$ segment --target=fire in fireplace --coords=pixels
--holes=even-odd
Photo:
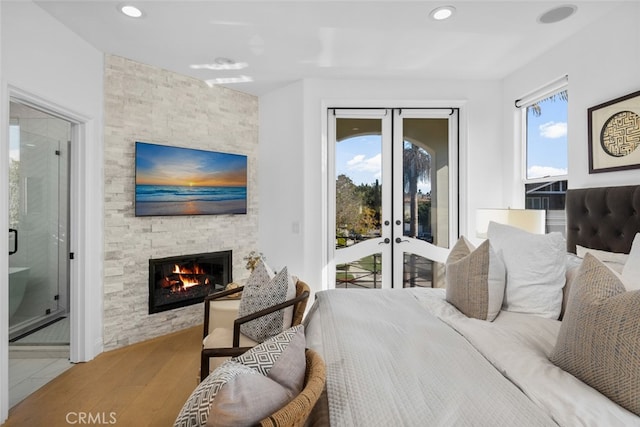
[[[155,313],[199,303],[203,301],[206,295],[214,291],[223,289],[226,285],[232,281],[231,255],[232,251],[222,251],[210,253],[178,256],[149,260],[149,313]]]

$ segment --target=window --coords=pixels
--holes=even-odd
[[[516,101],[516,106],[522,109],[522,127],[524,159],[523,163],[524,171],[523,176],[525,196],[525,209],[543,209],[547,211],[547,231],[560,231],[564,233],[564,215],[565,195],[567,187],[568,161],[567,133],[568,127],[568,98],[567,79],[564,77],[522,100]]]
[[[538,179],[546,179],[559,176],[566,177],[567,173],[567,123],[568,101],[568,92],[565,88],[529,104],[524,108],[526,135],[526,169],[525,173],[526,181]]]

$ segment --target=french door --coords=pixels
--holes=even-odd
[[[335,287],[380,288],[423,286],[443,286],[443,264],[448,253],[449,244],[457,237],[458,215],[458,184],[457,180],[458,148],[458,109],[380,109],[329,109],[329,170],[330,182],[328,187],[329,207],[329,278],[335,277]]]

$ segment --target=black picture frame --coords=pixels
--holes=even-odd
[[[634,169],[640,168],[640,90],[592,107],[587,109],[588,121],[588,142],[589,174]]]

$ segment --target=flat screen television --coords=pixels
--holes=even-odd
[[[247,156],[141,142],[137,141],[135,145],[135,216],[219,215],[224,214],[247,214]]]

